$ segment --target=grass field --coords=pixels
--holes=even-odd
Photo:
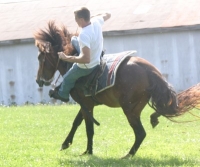
[[[64,151],[59,151],[61,145],[68,133],[79,108],[77,105],[62,105],[58,106],[44,105],[39,105],[35,106],[11,107],[0,107],[0,166],[5,167],[57,167],[61,166],[72,167],[120,167],[135,167],[144,166],[148,167],[181,166],[187,167],[200,166],[200,121],[189,123],[174,123],[162,117],[160,119],[160,124],[154,129],[151,128],[149,116],[154,111],[147,106],[142,114],[142,121],[146,131],[147,135],[138,152],[132,159],[122,160],[120,158],[128,153],[134,141],[134,135],[123,113],[120,109],[113,109],[103,106],[95,107],[95,117],[101,124],[99,127],[95,126],[94,147],[94,155],[90,156],[78,156],[86,150],[86,136],[84,122],[80,127],[75,135],[73,143],[69,149]],[[196,119],[187,113],[185,116],[179,118],[178,120],[191,120]],[[198,111],[194,111],[199,115]]]

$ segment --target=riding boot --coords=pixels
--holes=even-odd
[[[68,98],[64,98],[59,95],[58,92],[59,91],[53,90],[51,89],[49,92],[49,96],[52,98],[60,100],[64,102],[68,102],[70,100]]]

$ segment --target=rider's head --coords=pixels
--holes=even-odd
[[[75,19],[77,23],[80,27],[84,27],[88,25],[90,22],[90,11],[85,7],[81,7],[81,8],[75,11],[74,10]]]

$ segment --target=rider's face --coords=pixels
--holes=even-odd
[[[85,20],[82,18],[78,18],[80,17],[75,16],[75,20],[77,23],[79,27],[83,27],[84,25]]]

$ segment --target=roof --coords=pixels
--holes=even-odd
[[[44,28],[49,20],[55,20],[65,24],[71,32],[75,32],[77,29],[77,25],[74,20],[73,12],[76,8],[84,6],[88,7],[93,15],[106,11],[110,11],[112,13],[112,17],[104,24],[103,28],[104,34],[112,34],[118,32],[135,32],[137,33],[141,30],[146,31],[158,29],[156,30],[178,27],[191,27],[200,29],[200,12],[199,8],[200,4],[200,0],[133,0],[87,0],[50,0],[33,0],[31,1],[27,1],[21,2],[0,4],[0,41],[33,38],[33,33],[39,28]]]

